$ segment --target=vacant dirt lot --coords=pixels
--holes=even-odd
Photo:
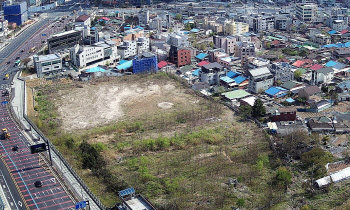
[[[170,82],[155,80],[134,83],[126,82],[119,83],[106,82],[98,83],[94,85],[83,83],[79,88],[67,89],[58,91],[58,95],[55,96],[55,102],[62,121],[63,130],[69,130],[84,129],[98,126],[124,119],[137,118],[143,116],[149,116],[161,112],[175,111],[181,109],[190,109],[195,107],[202,99],[186,92],[189,91],[177,86],[174,82]]]

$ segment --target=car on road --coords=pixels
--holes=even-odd
[[[19,58],[21,57],[16,57],[16,59],[15,60],[21,59]]]
[[[34,184],[36,188],[38,188],[42,187],[42,182],[39,180],[37,180],[37,182],[36,180]]]
[[[7,64],[10,64],[12,62],[8,61]]]
[[[21,52],[24,52],[24,49],[22,49]]]
[[[18,146],[16,145],[12,147],[12,151],[18,151]]]

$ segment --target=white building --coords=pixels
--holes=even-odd
[[[267,67],[260,67],[262,68],[258,68],[250,70],[249,71],[249,81],[248,90],[251,92],[256,93],[267,90],[268,88],[272,86],[274,81],[274,77],[270,71]]]
[[[190,46],[190,42],[188,41],[188,37],[185,35],[180,34],[176,33],[171,33],[173,34],[169,34],[168,44],[171,45],[178,47],[188,47]]]
[[[296,15],[298,19],[305,22],[309,22],[313,21],[317,13],[318,8],[317,4],[309,3],[300,3],[296,5]]]
[[[6,20],[0,20],[0,36],[2,39],[6,38],[6,37],[8,34],[8,21]]]
[[[337,31],[341,31],[346,29],[348,28],[348,24],[347,21],[343,20],[333,20],[331,23],[331,28]]]
[[[37,76],[40,78],[53,74],[55,74],[62,70],[62,58],[56,54],[51,54],[47,55],[39,55],[41,56],[35,55],[33,57],[34,67],[37,72]]]
[[[117,52],[118,54],[122,59],[134,56],[143,52],[146,52],[150,50],[150,43],[149,38],[145,37],[140,37],[135,40],[126,40],[121,43],[117,48]]]
[[[78,17],[75,21],[75,24],[77,28],[82,27],[83,31],[82,36],[83,34],[83,38],[86,38],[89,34],[90,36],[91,21],[90,17],[87,15],[82,15]]]
[[[70,56],[72,61],[74,65],[81,68],[81,67],[85,67],[94,64],[101,64],[105,65],[113,63],[119,59],[116,48],[113,41],[104,42],[99,42],[89,46],[81,46],[77,45],[73,48],[70,51]]]
[[[275,28],[275,17],[273,16],[261,16],[253,18],[253,31],[257,33],[264,32]]]

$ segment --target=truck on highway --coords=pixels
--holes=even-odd
[[[2,131],[1,135],[1,139],[6,139],[10,138],[10,135],[7,129],[8,128],[3,128]]]

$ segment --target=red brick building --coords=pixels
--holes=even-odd
[[[295,107],[280,107],[271,117],[271,121],[275,122],[282,121],[295,121],[296,119],[296,111],[297,111]]]
[[[171,46],[169,53],[169,61],[176,64],[177,67],[179,67],[191,64],[191,52],[189,49],[183,48],[178,48],[174,46]]]

